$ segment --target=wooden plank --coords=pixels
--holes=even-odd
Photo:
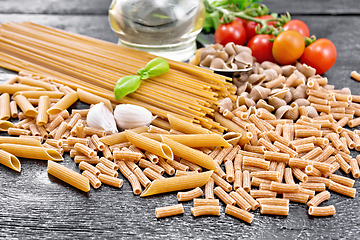
[[[112,0],[60,0],[62,1],[54,0],[45,0],[47,1],[39,0],[9,0],[5,1],[1,1],[0,13],[9,13],[38,14],[107,14],[111,1]]]
[[[359,1],[357,0],[315,0],[317,1],[311,0],[292,1],[286,0],[263,0],[263,2],[270,10],[270,12],[284,13],[288,12],[292,15],[299,15],[316,14],[321,15],[328,14],[326,15],[333,14],[346,14],[344,15],[353,14],[360,14]]]

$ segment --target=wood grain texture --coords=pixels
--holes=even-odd
[[[0,164],[0,239],[38,239],[42,238],[57,239],[215,239],[338,239],[357,239],[360,232],[359,222],[360,200],[359,194],[353,199],[331,192],[331,198],[323,204],[335,206],[337,212],[333,217],[314,218],[307,215],[307,206],[291,202],[289,216],[285,217],[260,215],[259,210],[254,212],[255,218],[251,225],[244,223],[237,219],[224,214],[225,205],[221,203],[221,213],[219,217],[193,217],[190,212],[192,202],[183,202],[185,211],[183,215],[156,220],[154,208],[177,204],[176,193],[163,194],[146,198],[134,196],[127,179],[121,189],[104,186],[97,190],[91,189],[90,193],[84,193],[53,177],[46,172],[46,162],[26,159],[21,159],[22,173],[17,173]],[[308,24],[311,32],[319,38],[323,37],[331,39],[337,47],[338,55],[336,65],[325,74],[336,88],[350,87],[354,94],[360,94],[360,84],[349,77],[352,70],[360,71],[359,62],[360,44],[359,46],[360,33],[351,29],[357,29],[360,24],[360,16],[318,16],[317,13],[336,11],[338,13],[356,13],[359,8],[355,5],[356,1],[309,1],[265,0],[271,11],[310,14],[312,16],[295,16]],[[106,14],[110,1],[93,0],[89,1],[82,0],[64,1],[18,0],[14,1],[1,1],[0,15],[0,23],[11,21],[31,21],[41,24],[83,34],[112,42],[117,42],[117,36],[111,31]],[[63,165],[79,172],[78,168],[69,155],[65,153]],[[0,81],[6,80],[15,73],[0,68]],[[355,187],[360,192],[360,180],[356,180]],[[213,41],[213,34],[205,36],[209,41]],[[89,107],[84,104],[78,103],[78,108]],[[357,153],[353,151],[351,156],[355,157]],[[346,175],[339,171],[340,175]],[[120,173],[120,178],[124,178]]]

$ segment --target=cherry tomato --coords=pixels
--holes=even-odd
[[[247,39],[248,41],[253,37],[256,35],[255,29],[258,24],[259,26],[259,24],[253,21],[248,21],[246,27]],[[256,17],[257,19],[264,20],[268,19],[272,19],[274,18],[270,15],[263,15],[265,16]],[[268,24],[274,26],[276,22],[274,21],[269,21]]]
[[[251,40],[247,43],[247,47],[248,47],[252,50],[252,54],[256,59],[259,62],[268,61],[275,62],[272,52],[273,43],[268,40],[275,38],[272,35],[262,34],[258,35],[257,35],[250,39]]]
[[[277,62],[283,65],[290,64],[294,63],[296,60],[300,58],[304,51],[305,47],[305,42],[303,36],[298,32],[294,30],[287,30],[289,31],[284,31],[279,34],[275,39],[273,45],[272,52],[274,57]]]
[[[215,43],[219,43],[225,46],[228,42],[234,42],[234,44],[240,45],[244,45],[246,41],[246,31],[242,23],[238,21],[233,21],[233,22],[226,24],[219,24],[219,25],[215,32]]]
[[[245,28],[246,28],[247,22],[247,20],[241,18],[235,17],[234,16],[234,21],[236,21],[242,23],[242,24],[244,27]]]
[[[289,30],[293,30],[297,31],[305,37],[310,37],[310,32],[308,26],[302,21],[297,19],[293,19],[286,23],[283,27],[285,31]]]
[[[329,40],[327,39],[322,38],[317,40],[305,48],[305,50],[303,54],[300,59],[300,62],[308,65],[316,69],[316,73],[321,75],[322,74],[323,74],[333,66],[336,61],[337,53],[335,45]]]

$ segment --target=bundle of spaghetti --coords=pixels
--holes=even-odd
[[[177,114],[181,119],[200,124],[204,127],[211,129],[224,130],[219,124],[212,120],[214,109],[218,104],[219,99],[230,97],[234,102],[236,88],[228,81],[229,79],[202,68],[184,63],[168,60],[170,69],[167,73],[144,80],[138,90],[119,100],[115,100],[113,92],[114,87],[119,78],[128,75],[135,75],[139,69],[145,67],[146,63],[155,57],[150,54],[89,37],[39,25],[33,23],[26,22],[22,23],[6,23],[1,25],[0,50],[0,66],[16,71],[24,71],[50,79],[55,82],[63,84],[75,89],[79,88],[108,99],[114,104],[123,103],[140,105],[148,109],[154,114],[166,119],[168,113]]]

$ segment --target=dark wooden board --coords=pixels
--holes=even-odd
[[[359,194],[353,199],[331,192],[332,196],[324,205],[334,204],[338,213],[332,217],[316,218],[307,216],[307,208],[301,204],[291,203],[289,216],[285,217],[259,215],[259,210],[255,211],[255,221],[250,225],[224,214],[225,205],[221,204],[221,215],[217,217],[204,217],[194,218],[190,212],[192,202],[184,202],[185,214],[164,219],[156,219],[154,211],[156,207],[177,204],[176,193],[171,193],[145,198],[133,195],[129,183],[125,180],[122,189],[104,186],[97,190],[92,189],[89,193],[83,193],[46,173],[47,165],[45,161],[21,159],[22,173],[17,173],[0,164],[0,239],[37,239],[41,238],[58,239],[175,239],[269,239],[338,239],[342,238],[357,239],[360,232],[359,221],[360,199]],[[324,1],[265,1],[271,11],[284,12],[288,9],[298,13],[307,13],[312,16],[295,16],[308,24],[312,33],[319,38],[323,37],[331,39],[336,45],[338,52],[338,58],[334,67],[325,74],[336,88],[350,87],[355,94],[360,94],[360,84],[349,77],[351,70],[360,70],[358,65],[360,49],[358,42],[360,33],[351,29],[358,29],[360,21],[358,16],[318,16],[317,13],[335,10],[342,13],[349,11],[348,6],[355,10],[355,1],[346,1],[344,6],[334,1],[327,1],[333,4],[324,9],[319,7]],[[117,36],[111,31],[106,14],[110,1],[91,0],[87,6],[77,4],[84,1],[28,1],[2,1],[2,11],[9,14],[0,14],[0,23],[11,21],[32,21],[37,23],[87,35],[112,42],[117,42]],[[62,164],[78,172],[78,168],[69,155],[65,153],[65,160]],[[0,79],[5,80],[15,73],[0,68]],[[312,8],[298,3],[312,2]],[[360,181],[356,180],[355,188],[360,191]],[[13,12],[26,13],[45,13],[47,14],[12,14]],[[79,103],[78,108],[89,107]],[[206,37],[212,42],[212,35]],[[13,4],[13,8],[5,7]],[[352,152],[354,157],[358,153]],[[102,2],[108,6],[103,7]]]

